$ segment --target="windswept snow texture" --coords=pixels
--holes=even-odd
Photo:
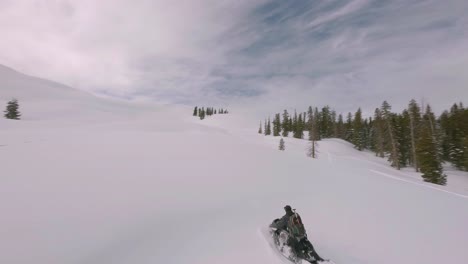
[[[15,83],[30,82],[20,89],[6,88],[4,79],[13,77],[0,68],[0,98],[19,97],[25,120],[15,121],[0,119],[0,263],[19,264],[34,263],[121,264],[188,263],[195,264],[286,263],[274,253],[259,231],[283,213],[283,205],[290,204],[300,212],[310,238],[320,255],[341,264],[413,264],[468,263],[468,190],[466,186],[468,175],[456,171],[457,186],[440,187],[422,182],[414,172],[396,171],[370,153],[356,151],[347,143],[340,140],[325,140],[319,143],[319,159],[313,160],[305,156],[306,141],[286,139],[286,152],[277,151],[279,139],[255,134],[257,124],[250,125],[231,108],[231,114],[214,116],[202,121],[191,116],[192,109],[178,106],[144,106],[106,102],[67,88],[28,77],[17,76]],[[55,115],[57,109],[65,111]]]

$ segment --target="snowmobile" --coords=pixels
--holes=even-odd
[[[280,219],[276,219],[269,225],[269,232],[272,237],[277,250],[286,258],[293,263],[297,264],[302,263],[302,259],[306,261],[313,264],[324,263],[334,263],[329,260],[319,261],[316,259],[314,257],[315,250],[312,245],[307,239],[307,237],[298,241],[296,247],[292,247],[291,240],[296,238],[291,237],[287,230],[277,230],[275,223]]]

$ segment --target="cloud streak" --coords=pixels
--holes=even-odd
[[[314,27],[337,19],[344,16],[349,15],[354,12],[357,11],[370,2],[367,0],[355,0],[345,4],[343,7],[339,8],[335,11],[330,12],[323,15],[311,21],[308,25],[310,27]]]

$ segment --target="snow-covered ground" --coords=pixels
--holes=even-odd
[[[120,263],[185,263],[260,264],[285,263],[271,249],[261,235],[261,229],[283,213],[283,205],[290,204],[300,212],[314,246],[323,257],[333,259],[337,264],[398,263],[468,263],[468,174],[449,171],[449,186],[443,187],[423,183],[418,175],[410,170],[397,171],[389,167],[385,160],[374,157],[372,153],[355,151],[348,143],[334,139],[320,141],[318,159],[313,160],[305,156],[306,141],[286,138],[286,152],[277,151],[279,139],[256,134],[256,123],[251,124],[246,117],[231,109],[231,114],[214,116],[201,121],[191,116],[192,108],[179,106],[155,106],[106,101],[62,87],[54,90],[47,83],[41,96],[28,91],[43,81],[8,73],[7,77],[21,80],[25,93],[15,94],[15,88],[5,89],[5,81],[0,80],[0,100],[2,104],[12,96],[19,98],[25,119],[21,121],[0,120],[0,263],[83,263],[87,264]],[[6,70],[0,68],[0,77]]]

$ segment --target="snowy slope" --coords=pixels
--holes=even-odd
[[[0,64],[0,73],[1,95],[3,99],[14,97],[20,100],[38,101],[43,100],[50,100],[56,101],[64,99],[82,100],[89,95],[86,94],[80,91],[55,82],[31,76],[26,75]]]
[[[339,264],[388,263],[465,263],[468,259],[466,248],[468,241],[468,192],[426,184],[411,176],[411,172],[397,172],[368,153],[357,152],[347,143],[337,140],[321,141],[319,159],[313,160],[304,156],[305,141],[286,139],[286,152],[276,151],[278,139],[254,134],[256,123],[251,126],[232,110],[230,115],[210,117],[202,122],[191,116],[191,109],[182,107],[133,107],[122,104],[111,104],[117,111],[108,112],[92,107],[93,118],[99,119],[100,123],[88,122],[89,114],[78,109],[67,108],[77,126],[64,125],[63,120],[44,120],[38,119],[15,121],[0,119],[0,249],[0,263],[143,263],[220,263],[227,264],[252,263],[261,264],[284,263],[271,250],[260,234],[261,228],[283,213],[281,208],[287,203],[298,209],[306,225],[310,237],[319,253]],[[92,105],[95,99],[80,95],[69,100]],[[63,97],[48,91],[50,103]],[[47,111],[47,106],[36,106],[38,110]],[[133,115],[121,115],[127,111],[132,111]],[[35,97],[23,99],[33,102]]]
[[[132,116],[137,111],[143,110],[145,106],[136,106],[126,102],[104,100],[82,91],[51,81],[23,74],[5,66],[0,64],[0,108],[2,113],[8,101],[14,98],[19,100],[22,119],[29,120],[65,120],[72,121],[76,119],[99,122],[103,118],[110,118],[121,115]]]

